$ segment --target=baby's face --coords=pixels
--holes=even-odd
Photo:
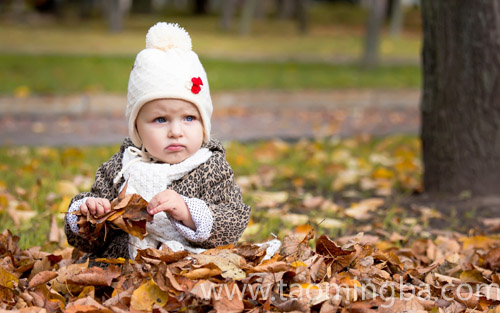
[[[176,164],[182,162],[200,149],[204,139],[203,128],[203,124],[198,110],[195,105],[184,100],[176,99],[157,99],[147,103],[142,107],[137,116],[136,123],[137,130],[145,148],[152,156],[161,161],[170,164]]]

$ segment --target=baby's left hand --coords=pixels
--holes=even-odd
[[[152,215],[164,211],[171,215],[175,220],[182,222],[185,226],[189,227],[194,230],[196,227],[193,221],[189,210],[187,205],[182,197],[176,192],[172,190],[164,190],[153,197],[150,201],[147,208],[149,214]]]

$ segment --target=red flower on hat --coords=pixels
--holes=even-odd
[[[201,90],[201,87],[199,86],[203,85],[203,83],[200,77],[193,77],[191,80],[191,81],[193,84],[191,88],[191,90],[194,94],[198,94]]]

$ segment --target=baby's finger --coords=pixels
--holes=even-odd
[[[111,210],[111,204],[109,200],[107,199],[102,199],[102,202],[104,209],[105,214],[110,212]]]
[[[171,209],[172,209],[167,201],[157,206],[152,209],[148,210],[149,214],[153,215],[160,212],[164,211],[165,212],[170,213]]]
[[[96,202],[96,216],[101,216],[105,214],[104,204],[103,206],[102,201],[103,200],[98,199]]]
[[[81,204],[80,207],[80,212],[83,213],[81,214],[85,216],[87,215],[89,211],[87,206],[85,202]]]
[[[95,216],[97,212],[96,205],[96,199],[92,198],[90,198],[86,200],[86,205],[90,214]]]

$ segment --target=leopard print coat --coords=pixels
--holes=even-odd
[[[213,218],[213,224],[210,237],[204,242],[188,242],[194,247],[211,248],[234,243],[238,240],[248,224],[251,208],[243,203],[240,188],[235,184],[233,171],[225,159],[225,151],[222,145],[216,139],[212,139],[202,146],[212,151],[212,156],[205,162],[179,180],[173,181],[169,188],[184,196],[191,198],[197,198],[205,201],[211,211]],[[129,257],[128,244],[129,235],[121,230],[117,229],[111,229],[106,236],[105,240],[99,240],[91,242],[72,232],[66,220],[65,225],[65,232],[69,244],[88,254],[84,259]],[[123,177],[118,184],[113,185],[113,180],[121,170],[123,153],[127,147],[133,146],[132,142],[128,137],[120,147],[120,151],[113,155],[111,159],[100,166],[97,171],[94,183],[90,191],[79,194],[74,197],[70,204],[85,197],[102,197],[111,201],[118,196],[120,187],[124,182]]]

